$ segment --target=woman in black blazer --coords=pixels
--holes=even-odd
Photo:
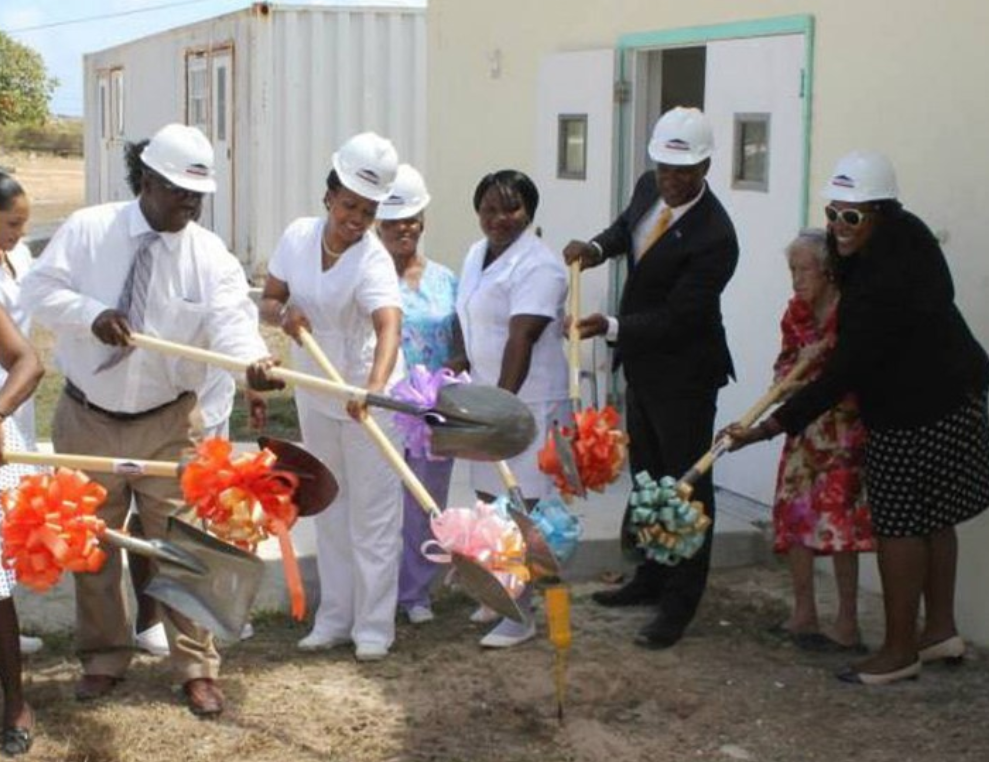
[[[957,560],[956,525],[989,507],[989,423],[986,394],[989,387],[989,357],[973,336],[955,304],[952,280],[939,244],[924,223],[899,205],[894,170],[883,155],[856,151],[840,160],[825,191],[830,251],[840,289],[837,346],[821,376],[800,391],[766,421],[747,430],[733,424],[724,431],[738,448],[781,432],[796,433],[850,390],[857,394],[867,432],[866,477],[883,588],[886,619],[885,641],[877,654],[837,675],[846,682],[880,684],[917,677],[924,661],[960,660],[966,647],[957,632],[954,616],[954,591]],[[918,634],[917,623],[921,596],[926,617]]]

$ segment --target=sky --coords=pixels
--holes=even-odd
[[[83,78],[83,55],[168,29],[249,7],[252,0],[88,0],[82,4],[60,0],[0,0],[0,29],[17,41],[37,51],[43,58],[49,74],[61,82],[50,103],[52,114],[68,116],[82,116],[84,103]],[[293,5],[324,5],[425,6],[427,0],[294,0]]]

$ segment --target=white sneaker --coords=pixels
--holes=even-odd
[[[42,650],[44,646],[44,642],[41,638],[23,635],[20,635],[19,639],[21,654],[33,654]]]
[[[479,642],[481,646],[487,648],[506,648],[515,646],[534,638],[536,634],[536,627],[534,619],[530,618],[521,623],[505,618]]]
[[[481,604],[470,616],[470,620],[472,623],[483,624],[491,623],[496,621],[501,617],[498,613],[492,609]]]
[[[137,634],[135,639],[137,648],[155,656],[169,656],[170,650],[163,623],[159,622],[151,627]]]
[[[308,635],[297,642],[297,648],[304,651],[312,651],[324,649],[331,649],[351,642],[350,638],[345,636],[334,636],[316,628],[314,628]]]
[[[243,627],[240,636],[240,640],[243,641],[251,639],[255,634],[253,626],[251,622],[246,622]]]
[[[370,662],[384,660],[388,655],[388,648],[381,644],[375,643],[358,643],[356,646],[355,656],[358,662]]]
[[[435,617],[430,607],[428,606],[417,605],[410,608],[407,612],[407,616],[410,623],[415,624],[421,624],[433,621]]]

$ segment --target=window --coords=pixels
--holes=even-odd
[[[558,123],[558,146],[557,177],[561,179],[573,179],[582,180],[586,179],[587,129],[587,114],[580,115],[560,115]]]
[[[205,134],[209,134],[208,107],[208,81],[207,60],[204,55],[187,59],[187,124],[200,128]]]
[[[734,139],[732,189],[769,192],[769,165],[770,115],[765,113],[760,114],[736,114],[734,121]]]
[[[122,69],[116,69],[111,71],[111,84],[110,97],[111,119],[110,125],[112,132],[112,137],[121,138],[125,135],[124,126],[124,73]]]

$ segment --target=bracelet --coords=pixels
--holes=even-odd
[[[599,265],[605,260],[603,249],[601,245],[596,241],[590,241],[588,245],[595,250],[596,254],[594,260],[593,265]]]
[[[283,321],[289,309],[289,303],[285,301],[279,310],[278,315],[278,320],[280,324]]]

